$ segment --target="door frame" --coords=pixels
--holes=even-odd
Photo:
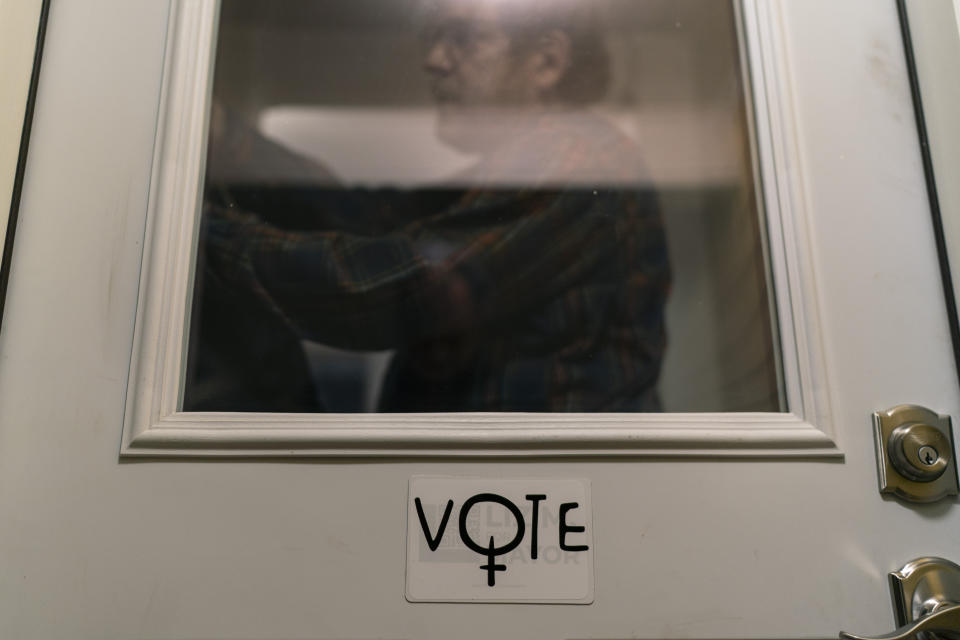
[[[0,3],[0,96],[4,96],[0,102],[0,202],[9,203],[7,216],[0,212],[0,325],[1,329],[11,265],[13,247],[27,157],[47,22],[51,0],[22,0],[18,2]]]
[[[960,318],[956,301],[960,294],[960,279],[954,280],[950,264],[960,264],[960,187],[947,180],[937,180],[937,175],[954,176],[960,169],[960,127],[953,116],[960,108],[960,88],[957,84],[955,68],[960,59],[960,0],[919,1],[915,0],[897,0],[908,72],[936,244],[956,367],[960,374]]]
[[[288,414],[188,413],[180,410],[202,193],[219,3],[173,0],[169,19],[158,129],[151,182],[132,361],[127,392],[121,456],[290,456],[447,455],[548,456],[612,455],[706,457],[718,456],[836,458],[843,455],[835,441],[822,339],[813,252],[807,221],[809,215],[792,94],[792,68],[783,37],[782,0],[738,0],[737,7],[745,92],[753,99],[748,112],[753,145],[755,182],[767,233],[787,408],[785,413],[597,414]]]

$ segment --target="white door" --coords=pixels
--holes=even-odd
[[[870,414],[904,402],[960,417],[960,400],[895,3],[813,0],[755,3],[783,14],[778,28],[764,31],[788,54],[764,76],[785,87],[783,103],[758,105],[758,112],[782,118],[795,147],[772,160],[788,185],[798,233],[808,235],[810,251],[792,269],[818,336],[810,349],[821,388],[812,390],[814,411],[803,418],[822,434],[828,456],[798,435],[803,456],[790,456],[789,433],[780,444],[744,452],[733,435],[727,446],[740,454],[677,456],[687,445],[599,455],[229,459],[160,457],[134,460],[119,458],[145,236],[169,14],[165,1],[92,0],[52,4],[0,347],[0,632],[3,638],[812,638],[834,638],[839,630],[880,634],[894,629],[885,575],[915,557],[935,555],[960,562],[960,513],[954,498],[923,507],[880,496]],[[591,605],[413,604],[404,598],[408,479],[416,475],[586,478],[592,491],[595,598]]]

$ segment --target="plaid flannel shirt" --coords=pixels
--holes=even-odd
[[[212,204],[205,215],[208,266],[222,286],[252,290],[303,336],[339,348],[362,350],[396,349],[381,395],[381,411],[657,411],[655,387],[665,346],[663,314],[670,277],[662,223],[651,189],[581,185],[564,187],[502,189],[472,188],[437,211],[393,212],[394,225],[383,225],[391,216],[376,215],[367,232],[353,220],[351,230],[289,231],[264,223],[256,216]],[[558,158],[597,153],[596,144]],[[600,150],[615,159],[617,149]]]

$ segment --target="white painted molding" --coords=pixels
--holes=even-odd
[[[431,457],[496,455],[509,457],[619,455],[659,457],[692,456],[726,456],[771,458],[840,456],[832,440],[818,429],[791,414],[650,414],[625,417],[618,414],[418,414],[390,415],[366,414],[258,414],[174,413],[145,428],[123,452],[128,455],[290,456],[398,455]]]
[[[790,69],[778,0],[742,0],[743,35],[753,95],[758,170],[762,178],[783,355],[789,413],[713,414],[274,414],[187,413],[179,411],[205,153],[205,144],[218,11],[214,1],[173,0],[148,214],[121,456],[232,456],[255,457],[318,456],[598,456],[804,458],[842,456],[834,442],[821,341],[810,238],[806,228],[806,202],[790,87]]]
[[[808,199],[792,84],[792,72],[781,0],[741,0],[746,36],[746,53],[752,81],[754,130],[769,240],[777,309],[779,313],[781,354],[786,381],[788,406],[830,436],[834,436],[830,397],[820,324],[819,301],[812,236],[809,227]]]

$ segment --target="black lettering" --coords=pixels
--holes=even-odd
[[[590,548],[586,545],[567,545],[565,540],[568,532],[574,533],[585,532],[585,526],[568,525],[566,521],[566,515],[568,511],[578,508],[579,504],[575,502],[570,503],[565,503],[561,504],[559,512],[560,519],[559,530],[559,541],[560,549],[566,551],[586,551]]]
[[[489,588],[495,586],[495,572],[500,571],[506,571],[506,566],[495,562],[496,556],[510,552],[518,546],[524,537],[525,529],[525,523],[522,514],[517,506],[505,497],[496,494],[484,493],[472,496],[462,505],[459,516],[459,531],[461,539],[466,546],[474,552],[487,557],[488,563],[479,567],[483,570],[487,571]],[[482,547],[471,538],[467,529],[467,522],[469,511],[477,504],[482,502],[494,502],[507,508],[515,518],[517,525],[517,531],[515,537],[507,544],[499,548],[495,547],[492,535],[487,548]]]
[[[494,537],[490,536],[488,552],[488,564],[479,567],[483,570],[487,570],[488,574],[488,586],[491,587],[495,586],[495,572],[500,571],[506,572],[506,564],[495,564],[496,550],[494,543]]]
[[[529,494],[524,497],[533,503],[531,527],[531,559],[538,559],[538,533],[539,511],[539,502],[546,499],[547,496],[543,494]]]
[[[427,542],[428,546],[433,553],[438,548],[452,511],[453,504],[453,500],[448,500],[445,510],[441,519],[436,538],[432,538],[429,528],[422,506],[420,498],[416,496],[415,503],[418,517]]]

